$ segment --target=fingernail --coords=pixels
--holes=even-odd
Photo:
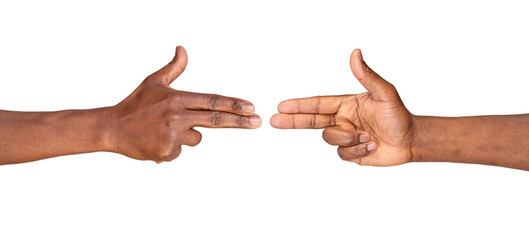
[[[250,114],[254,112],[255,108],[253,105],[254,104],[245,103],[244,102],[242,106],[242,110],[245,114],[246,113]]]
[[[361,134],[359,137],[360,144],[361,143],[368,142],[369,140],[369,135],[364,133],[365,134]]]
[[[375,143],[371,143],[367,145],[367,150],[368,152],[372,152],[376,149],[376,145]]]
[[[250,125],[255,126],[260,126],[262,121],[260,117],[256,115],[254,115],[250,117]]]

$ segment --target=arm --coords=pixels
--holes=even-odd
[[[21,163],[63,155],[101,151],[115,152],[132,158],[144,160],[169,161],[177,157],[181,152],[181,145],[196,146],[201,140],[202,136],[194,127],[222,128],[227,127],[252,129],[260,126],[262,120],[254,112],[254,106],[246,100],[211,94],[202,94],[175,90],[169,86],[184,70],[187,64],[187,54],[184,48],[178,46],[174,59],[164,67],[147,77],[132,94],[115,106],[88,110],[70,110],[54,112],[22,112],[0,111],[0,164]]]
[[[6,164],[26,162],[46,158],[63,155],[101,151],[112,151],[112,145],[111,138],[109,135],[112,122],[108,120],[111,119],[111,108],[100,108],[89,110],[72,110],[53,112],[22,112],[0,111],[0,164]]]
[[[344,160],[354,162],[361,165],[389,166],[412,162],[449,162],[483,164],[529,170],[529,115],[495,116],[464,117],[456,118],[414,116],[406,109],[393,85],[385,80],[367,66],[359,49],[351,54],[350,64],[353,74],[369,92],[354,95],[332,96],[325,96],[287,100],[280,103],[278,107],[279,114],[274,115],[271,119],[271,125],[280,129],[301,128],[324,128],[323,137],[326,142],[338,147],[338,154]]]
[[[413,157],[410,161],[417,162],[447,162],[470,163],[482,164],[529,170],[529,115],[526,114],[522,115],[492,116],[461,117],[454,118],[414,116],[414,134],[412,146]]]

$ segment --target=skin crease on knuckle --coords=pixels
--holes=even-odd
[[[216,110],[220,104],[221,101],[220,96],[216,95],[209,95],[208,97],[207,95],[207,100],[206,100],[210,109],[212,110]]]
[[[232,110],[235,112],[242,112],[243,108],[243,103],[241,101],[235,100],[231,100],[231,101],[230,105]]]
[[[168,113],[167,122],[167,126],[171,127],[178,126],[183,122],[185,118],[183,113],[170,113],[169,115]]]
[[[172,107],[180,107],[182,105],[181,98],[181,94],[179,92],[175,91],[168,94],[167,99],[168,104]]]
[[[360,158],[365,157],[369,154],[367,150],[366,145],[359,145],[361,146],[345,147],[339,147],[338,150],[338,154],[342,160],[347,160],[347,161]]]
[[[342,138],[344,138],[343,141],[347,146],[351,146],[356,144],[358,143],[357,138],[359,137],[355,135],[357,134],[352,133],[348,133],[347,135]]]
[[[212,126],[217,126],[221,125],[224,121],[224,118],[221,113],[217,111],[213,111],[210,115],[210,119]]]
[[[236,122],[238,126],[246,126],[250,125],[250,119],[248,117],[238,116],[236,118]]]

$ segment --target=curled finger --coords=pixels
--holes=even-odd
[[[195,146],[197,145],[201,142],[202,138],[202,134],[198,131],[194,129],[190,129],[186,131],[183,136],[182,144],[190,146]]]
[[[158,155],[154,161],[159,164],[165,161],[165,162],[169,162],[177,158],[181,153],[182,149],[180,145],[177,145],[172,151],[165,153],[165,152]]]
[[[343,128],[339,126],[333,126],[325,128],[322,134],[323,138],[328,144],[338,146],[353,146],[362,143],[368,142],[370,138],[366,132],[349,130]]]
[[[344,147],[342,146],[338,147],[338,154],[340,158],[346,161],[352,161],[361,164],[361,162],[356,160],[358,160],[368,156],[376,151],[377,147],[376,143],[370,142],[369,143],[365,143],[349,147]]]

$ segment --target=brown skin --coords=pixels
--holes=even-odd
[[[350,64],[353,74],[369,92],[354,95],[326,96],[287,100],[280,103],[278,107],[279,114],[273,115],[270,121],[272,126],[281,129],[311,129],[324,128],[323,135],[324,140],[331,145],[338,146],[338,154],[344,160],[354,162],[361,165],[390,166],[413,162],[452,162],[482,164],[529,170],[529,115],[487,116],[448,118],[438,117],[415,116],[406,109],[394,86],[369,68],[364,61],[360,50],[356,49],[351,55]]]
[[[192,127],[225,128],[243,128],[252,129],[260,127],[261,119],[254,112],[253,104],[245,100],[217,95],[178,91],[168,86],[186,69],[188,57],[185,48],[178,46],[173,60],[161,69],[147,77],[131,95],[115,106],[88,110],[69,110],[54,112],[24,112],[0,111],[0,164],[9,164],[26,162],[64,155],[102,151],[114,152],[136,159],[160,162],[175,159],[181,152],[181,145],[195,146],[201,141],[202,135]]]

